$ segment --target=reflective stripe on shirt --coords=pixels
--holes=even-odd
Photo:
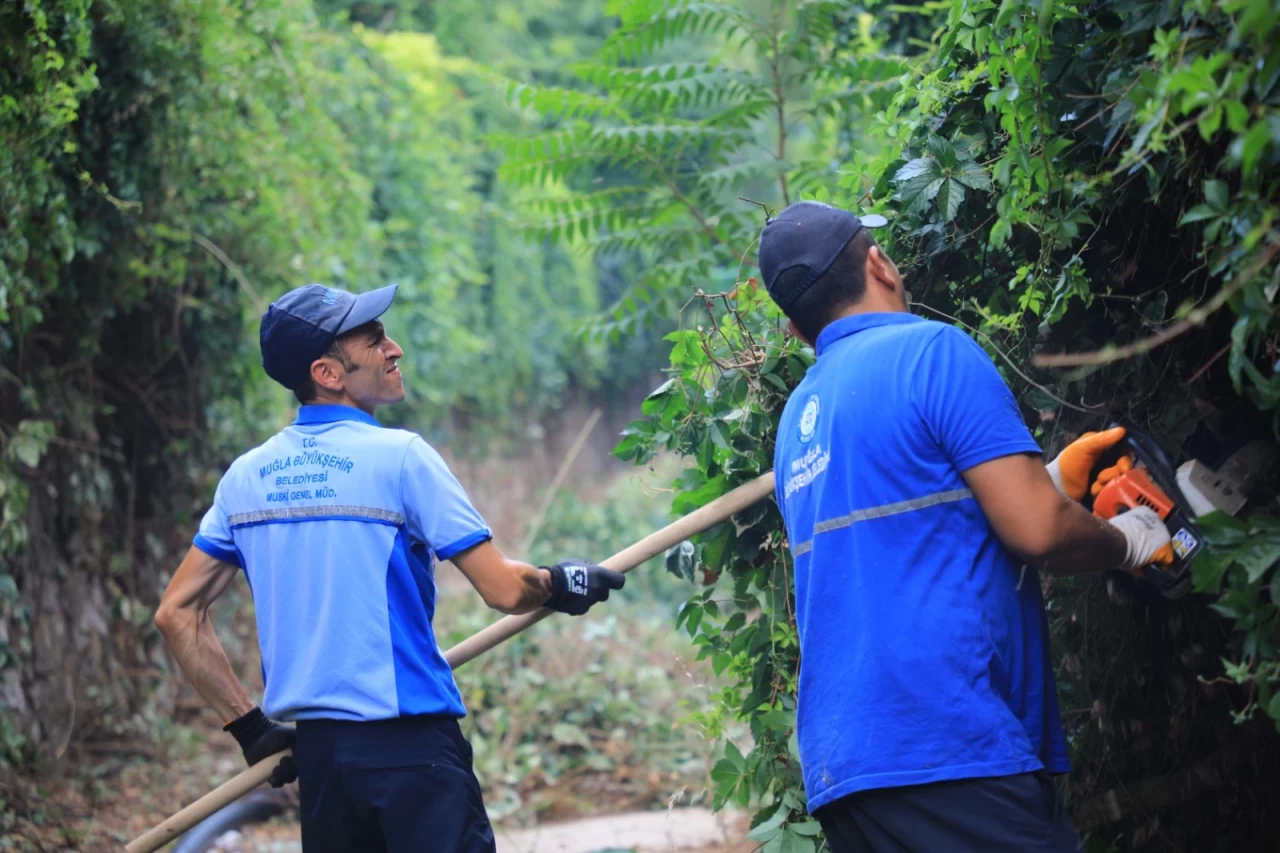
[[[856,511],[815,524],[814,536],[847,527],[857,522],[886,517],[943,504],[962,500],[972,497],[972,491],[966,488],[948,491]],[[793,554],[797,557],[809,552],[813,545],[813,538],[796,545],[793,549]]]

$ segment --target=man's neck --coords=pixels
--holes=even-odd
[[[375,406],[370,405],[368,406],[361,404],[344,392],[341,396],[324,396],[318,395],[314,400],[309,403],[303,405],[338,405],[345,406],[357,409],[372,417],[375,416]]]
[[[867,294],[859,301],[842,309],[835,320],[860,314],[875,313],[909,313],[909,308],[900,301],[897,297]]]

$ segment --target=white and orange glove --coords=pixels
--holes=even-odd
[[[1154,564],[1164,567],[1173,565],[1174,557],[1170,535],[1164,522],[1155,511],[1145,506],[1138,506],[1109,519],[1109,523],[1120,530],[1125,536],[1127,551],[1124,568],[1131,573],[1140,575],[1143,567]]]
[[[1101,457],[1125,437],[1124,427],[1115,427],[1101,432],[1086,432],[1068,446],[1045,467],[1058,490],[1068,497],[1078,502],[1091,492],[1089,476]],[[1092,494],[1096,495],[1105,482],[1132,468],[1132,459],[1126,455],[1115,465],[1103,470],[1093,486]]]

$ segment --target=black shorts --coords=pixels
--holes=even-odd
[[[297,722],[296,760],[298,771],[303,853],[493,853],[494,835],[483,804],[480,787],[472,769],[472,752],[454,718],[411,717],[377,722],[306,720]]]
[[[1076,853],[1081,849],[1079,839],[1063,806],[1055,782],[1043,771],[1008,776],[960,780],[923,785],[863,791],[828,803],[813,813],[822,825],[832,853],[1052,853]]]

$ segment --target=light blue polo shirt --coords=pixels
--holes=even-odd
[[[1037,573],[1014,557],[999,541],[960,473],[995,457],[1039,452],[1005,383],[984,351],[957,328],[901,313],[851,315],[826,327],[816,342],[817,361],[789,399],[781,420],[775,457],[776,488],[794,558],[801,659],[797,716],[798,738],[810,811],[856,791],[1034,771],[1066,772],[1068,763],[1049,652],[1048,628]]]
[[[274,720],[316,719],[375,720],[420,714],[464,717],[465,710],[450,669],[439,649],[431,625],[435,607],[434,560],[449,558],[492,537],[490,531],[439,454],[413,432],[386,428],[358,409],[339,405],[306,405],[293,424],[235,461],[222,479],[193,543],[205,553],[243,568],[252,590],[265,683],[263,711]]]

